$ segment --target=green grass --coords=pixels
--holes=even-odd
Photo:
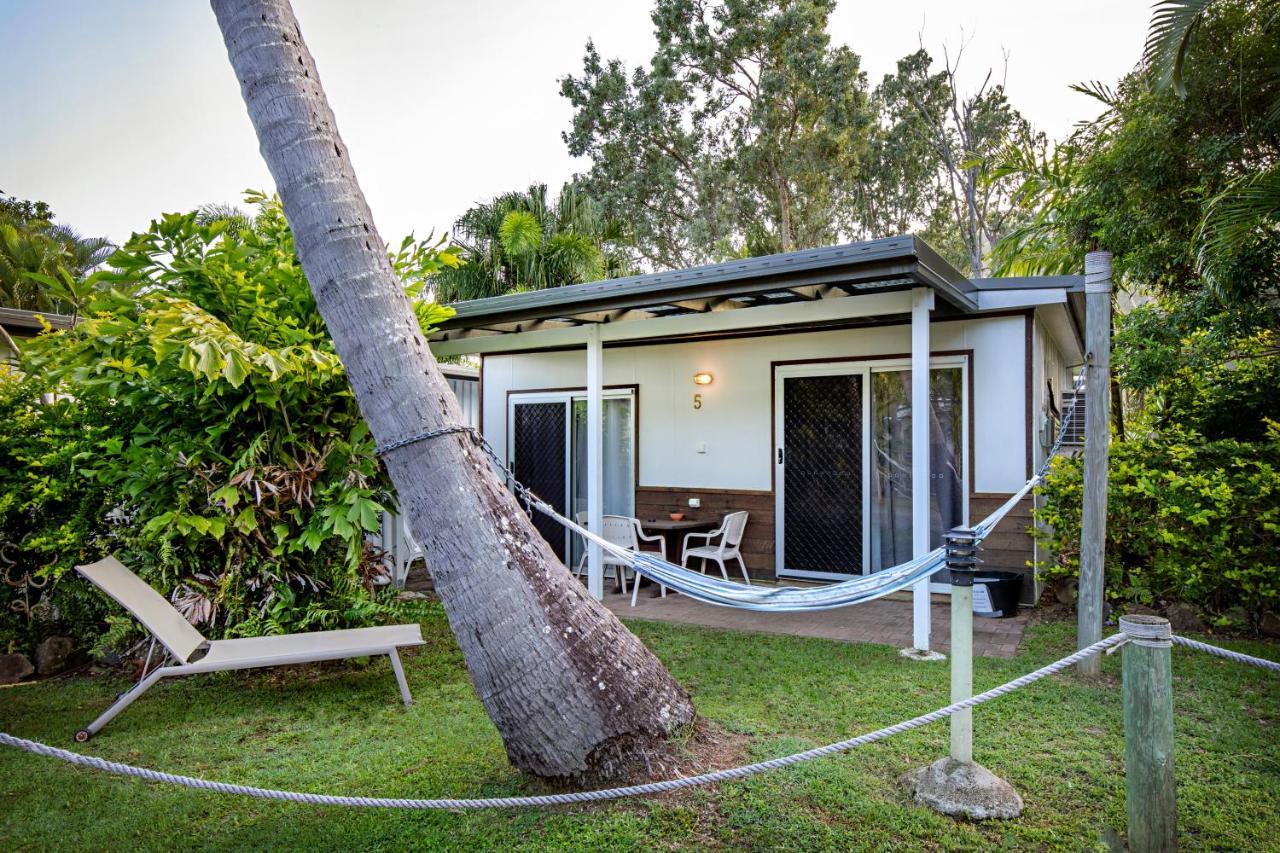
[[[757,849],[1103,849],[1125,826],[1118,654],[1105,661],[1106,678],[1095,684],[1060,675],[976,711],[976,759],[1014,784],[1027,804],[1020,820],[979,825],[960,823],[909,804],[897,781],[904,772],[945,755],[948,729],[942,723],[840,756],[659,802],[636,800],[589,808],[442,813],[322,808],[222,796],[122,779],[9,750],[0,753],[0,846],[5,849],[336,848],[562,849],[717,847]],[[74,747],[69,736],[99,713],[124,685],[117,679],[72,677],[0,691],[0,730],[120,761],[218,780],[307,791],[392,796],[492,796],[541,790],[508,766],[500,741],[472,692],[462,661],[439,608],[425,607],[421,615],[428,644],[404,660],[417,704],[403,710],[387,662],[191,678],[156,687],[86,746]],[[750,758],[775,756],[873,729],[947,703],[947,665],[906,662],[892,648],[634,622],[632,627],[691,691],[701,713],[724,729],[748,736]],[[1184,849],[1279,849],[1280,803],[1280,677],[1175,648],[1179,830]],[[1052,624],[1031,628],[1016,659],[978,661],[976,686],[982,690],[1064,655],[1072,647],[1072,625]],[[1233,642],[1241,650],[1280,659],[1280,646]]]

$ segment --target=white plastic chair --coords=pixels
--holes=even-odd
[[[395,587],[404,588],[410,566],[415,559],[425,559],[425,552],[413,537],[408,518],[401,516],[402,541],[396,550],[395,561],[395,572],[392,582]]]
[[[746,584],[750,585],[750,580],[740,550],[749,514],[745,510],[726,515],[718,529],[705,533],[690,533],[685,536],[682,551],[682,566],[687,568],[689,559],[696,558],[701,560],[701,572],[705,574],[708,560],[713,560],[719,565],[724,579],[729,580],[726,564],[728,560],[736,559],[744,577]],[[706,539],[706,544],[690,548],[690,540],[697,538]],[[720,542],[712,544],[718,537]]]
[[[640,541],[655,542],[659,544],[661,556],[665,560],[665,541],[661,535],[645,535],[638,520],[631,517],[616,515],[603,515],[601,537],[611,543],[632,551],[640,551]],[[607,552],[602,552],[602,566],[614,566],[618,583],[624,595],[627,591],[626,571],[630,566],[620,559],[611,555]],[[585,548],[575,570],[575,576],[581,576],[585,570],[589,551]],[[576,520],[585,527],[586,512],[576,514]],[[664,586],[661,593],[664,597],[666,591]],[[638,590],[638,578],[634,587]],[[633,594],[633,606],[636,599]]]

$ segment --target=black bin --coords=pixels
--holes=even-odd
[[[1022,574],[1008,571],[978,571],[974,578],[974,613],[979,616],[991,618],[1009,618],[1017,614],[1022,582]]]

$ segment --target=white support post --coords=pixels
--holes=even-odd
[[[603,506],[603,350],[598,324],[592,324],[588,331],[586,352],[587,356],[586,375],[587,405],[587,458],[586,462],[588,527],[596,535],[602,534]],[[588,592],[598,600],[603,599],[604,586],[602,554],[600,546],[594,543],[588,543]]]
[[[925,556],[930,550],[930,465],[929,440],[930,312],[934,305],[934,294],[930,288],[916,288],[912,290],[911,333],[912,485],[912,522],[913,560]],[[913,647],[917,653],[929,653],[931,637],[931,618],[929,582],[926,578],[913,586]]]

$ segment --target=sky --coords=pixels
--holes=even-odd
[[[584,45],[593,39],[603,56],[645,65],[652,53],[651,0],[294,0],[294,6],[380,231],[392,243],[408,233],[441,233],[473,203],[541,181],[555,188],[588,165],[569,156],[560,134],[570,124],[571,108],[559,94],[559,77],[580,73]],[[213,15],[203,0],[0,0],[0,191],[50,203],[61,223],[120,242],[163,212],[189,210],[206,203],[237,202],[244,188],[272,189]],[[1132,68],[1141,52],[1150,11],[1147,0],[1021,0],[897,0],[893,3],[840,0],[829,27],[833,40],[858,52],[873,86],[922,40],[935,56],[966,43],[960,80],[975,87],[990,68],[1006,78],[1010,100],[1038,129],[1057,139],[1098,112],[1097,103],[1067,87],[1082,80],[1113,82]]]

